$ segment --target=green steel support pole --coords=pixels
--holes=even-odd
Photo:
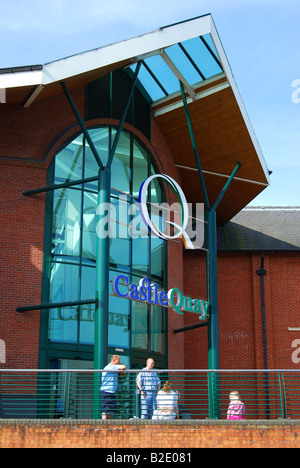
[[[217,263],[217,231],[216,212],[213,208],[209,210],[206,210],[205,217],[207,222],[206,227],[207,262],[207,295],[210,306],[208,325],[208,368],[211,370],[219,370],[219,337],[218,314],[218,286]],[[209,387],[209,415],[210,419],[219,419],[220,414],[219,409],[219,400],[218,383],[219,379],[217,373],[209,373],[208,377]]]
[[[111,184],[111,170],[107,167],[99,169],[99,186],[97,210],[96,248],[96,294],[95,317],[94,361],[94,370],[103,369],[107,363],[108,308],[109,290],[109,244],[110,240],[109,233],[109,222],[106,224],[103,219],[109,219],[109,214],[108,207],[110,202]],[[93,415],[94,419],[100,419],[100,398],[99,391],[101,379],[101,373],[95,373],[94,384],[94,406]],[[99,207],[102,207],[100,211]]]
[[[241,165],[239,162],[236,166],[212,208],[205,211],[206,227],[207,264],[207,295],[210,306],[210,316],[208,322],[208,368],[211,370],[219,370],[219,328],[218,311],[219,307],[218,302],[218,283],[217,260],[217,222],[216,209],[229,187]],[[219,382],[220,380],[219,373],[211,372],[208,377],[209,387],[209,415],[211,419],[220,419],[219,396]]]
[[[111,182],[111,170],[105,167],[99,170],[99,190],[98,195],[97,218],[96,249],[96,296],[95,319],[95,337],[94,360],[94,369],[102,369],[106,365],[107,355],[107,334],[108,312],[109,284],[109,226],[104,226],[103,217],[107,219],[108,213],[104,208],[101,215],[99,212],[99,206],[107,207],[110,202]],[[106,228],[108,230],[100,229],[100,227]]]

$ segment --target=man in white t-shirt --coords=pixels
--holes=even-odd
[[[110,372],[102,372],[102,384],[100,388],[101,399],[102,403],[102,420],[111,419],[117,411],[117,403],[115,395],[117,388],[118,377],[118,373],[112,371],[122,370],[126,370],[126,365],[120,364],[120,356],[116,355],[111,357],[111,362],[103,369]]]

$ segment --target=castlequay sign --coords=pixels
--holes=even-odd
[[[206,320],[209,306],[209,302],[200,299],[184,296],[180,289],[176,288],[172,288],[167,292],[159,290],[157,283],[151,283],[149,279],[143,277],[139,282],[139,284],[129,283],[129,277],[125,275],[117,275],[112,282],[112,288],[114,296],[135,301],[172,308],[175,312],[182,315],[185,312],[191,312],[199,315],[199,320]]]
[[[175,180],[164,174],[157,174],[151,176],[144,181],[140,188],[139,197],[139,209],[144,222],[148,227],[149,231],[157,237],[167,240],[172,240],[181,237],[186,248],[191,249],[195,249],[186,230],[189,217],[188,205],[184,194],[182,190]],[[151,283],[149,279],[143,277],[138,284],[128,282],[130,277],[123,275],[118,275],[113,279],[112,284],[113,295],[122,298],[145,303],[157,305],[164,307],[172,308],[174,312],[182,315],[185,312],[190,312],[198,314],[200,320],[206,320],[210,303],[206,301],[185,296],[179,288],[172,288],[167,292],[160,290],[157,283]],[[147,191],[152,180],[157,178],[163,179],[171,188],[178,197],[181,210],[181,218],[176,222],[165,220],[166,224],[173,226],[177,232],[171,235],[164,232],[155,225],[149,216],[147,205]],[[201,223],[201,230],[205,226]]]

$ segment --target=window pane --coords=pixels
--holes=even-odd
[[[163,311],[164,309],[158,306],[151,306],[151,352],[163,353],[164,349],[163,343],[164,337],[163,316],[164,316]]]
[[[150,188],[151,210],[151,220],[159,230],[163,232],[167,232],[166,227],[163,223],[163,217],[168,216],[165,210],[160,209],[163,200],[163,196],[161,187],[159,183],[159,179],[154,179],[151,184]],[[165,241],[159,238],[152,234],[151,237],[151,275],[162,277],[163,275],[163,256]],[[151,174],[155,173],[153,166],[151,169]],[[155,205],[159,205],[156,209]]]
[[[81,190],[73,189],[68,189],[54,190],[53,217],[53,226],[52,253],[59,256],[63,255],[74,256],[80,256],[80,241],[81,231],[80,227],[81,201],[82,194]]]
[[[55,302],[59,302],[74,301],[79,299],[79,266],[59,263],[53,263],[51,267],[50,290],[50,299],[51,303]]]
[[[105,127],[90,129],[88,131],[91,137],[96,149],[99,156],[104,166],[108,162],[109,139],[109,128]],[[92,152],[88,143],[85,138],[85,156],[84,173],[84,177],[87,178],[98,176],[99,166]],[[98,192],[98,181],[87,183],[86,188],[91,189]]]
[[[164,243],[165,241],[154,236],[152,236],[151,239],[151,275],[153,275],[157,276],[161,278],[163,277],[163,261]]]
[[[148,350],[149,339],[148,328],[148,307],[146,303],[132,301],[132,316],[131,323],[132,335],[131,342],[132,348],[140,349],[144,350]]]
[[[141,302],[131,301],[132,312],[131,313],[131,346],[136,349],[149,350],[149,340],[148,317],[148,311],[149,307],[148,304]],[[140,277],[133,276],[132,280],[134,284],[139,284]]]
[[[129,300],[124,299],[110,295],[109,300],[109,304],[108,345],[112,347],[118,347],[129,348],[130,344],[129,322],[130,304]],[[110,283],[113,279],[117,275],[117,271],[110,271]],[[110,294],[112,294],[112,289],[110,284]]]
[[[198,38],[191,39],[184,42],[183,41],[183,45],[201,71],[204,75],[206,79],[211,77],[222,72],[222,70],[211,53],[203,43],[199,36]],[[217,53],[210,35],[208,34],[203,36],[203,38],[216,56],[217,56]]]
[[[76,343],[78,338],[78,307],[63,307],[65,308],[49,309],[49,340],[53,342],[54,341]]]
[[[49,303],[74,301],[79,299],[79,267],[75,265],[71,265],[54,263],[51,268],[50,291]],[[78,307],[61,307],[63,308],[51,309],[49,312],[49,337],[50,341],[60,341],[77,342],[78,334]]]
[[[130,164],[130,135],[123,132],[120,137],[118,145],[115,154],[112,165],[112,178],[111,185],[114,189],[126,194],[130,194],[130,181],[131,177]],[[114,140],[116,131],[114,129],[112,132],[112,143]]]
[[[96,217],[97,197],[97,193],[88,192],[84,192],[83,218],[83,228],[82,251],[82,256],[83,258],[95,261],[96,257]]]
[[[130,264],[130,239],[128,231],[128,226],[129,222],[128,213],[130,198],[120,194],[119,195],[110,197],[112,206],[111,213],[111,225],[110,252],[110,263],[112,267],[116,267],[120,266],[129,268]]]
[[[149,239],[140,237],[142,238],[132,239],[132,268],[135,270],[144,271],[145,273],[148,272],[149,258]]]
[[[110,265],[113,267],[118,267],[120,266],[129,268],[130,264],[130,241],[126,239],[122,239],[112,238],[110,241]]]
[[[80,307],[80,330],[79,339],[80,343],[85,344],[94,344],[94,336],[95,332],[94,329],[95,305],[93,304],[88,304]]]
[[[83,155],[82,138],[83,140],[82,134],[74,140],[65,148],[61,152],[56,155],[55,162],[55,183],[63,183],[67,181],[70,181],[82,179]]]
[[[95,304],[88,304],[80,307],[80,328],[79,339],[80,343],[87,344],[94,344],[94,328]],[[96,276],[96,267],[82,267],[81,274],[81,298],[82,300],[95,298]]]
[[[193,84],[197,83],[202,80],[201,75],[197,71],[192,64],[190,60],[182,50],[178,44],[175,45],[168,48],[167,52],[169,56],[179,70],[182,70],[184,77],[188,82]],[[185,47],[185,44],[182,45]],[[201,68],[201,63],[200,66]],[[199,69],[199,64],[198,67]]]
[[[140,187],[142,183],[148,176],[148,153],[136,142],[134,142],[133,149],[133,196],[138,199]]]

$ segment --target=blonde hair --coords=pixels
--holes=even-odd
[[[240,399],[240,395],[238,391],[235,391],[231,392],[229,396],[230,400],[238,400]]]
[[[170,381],[166,381],[163,386],[162,391],[168,393],[172,390],[171,389],[172,386]]]
[[[114,362],[120,359],[120,356],[118,355],[113,355],[111,359],[111,362]]]

